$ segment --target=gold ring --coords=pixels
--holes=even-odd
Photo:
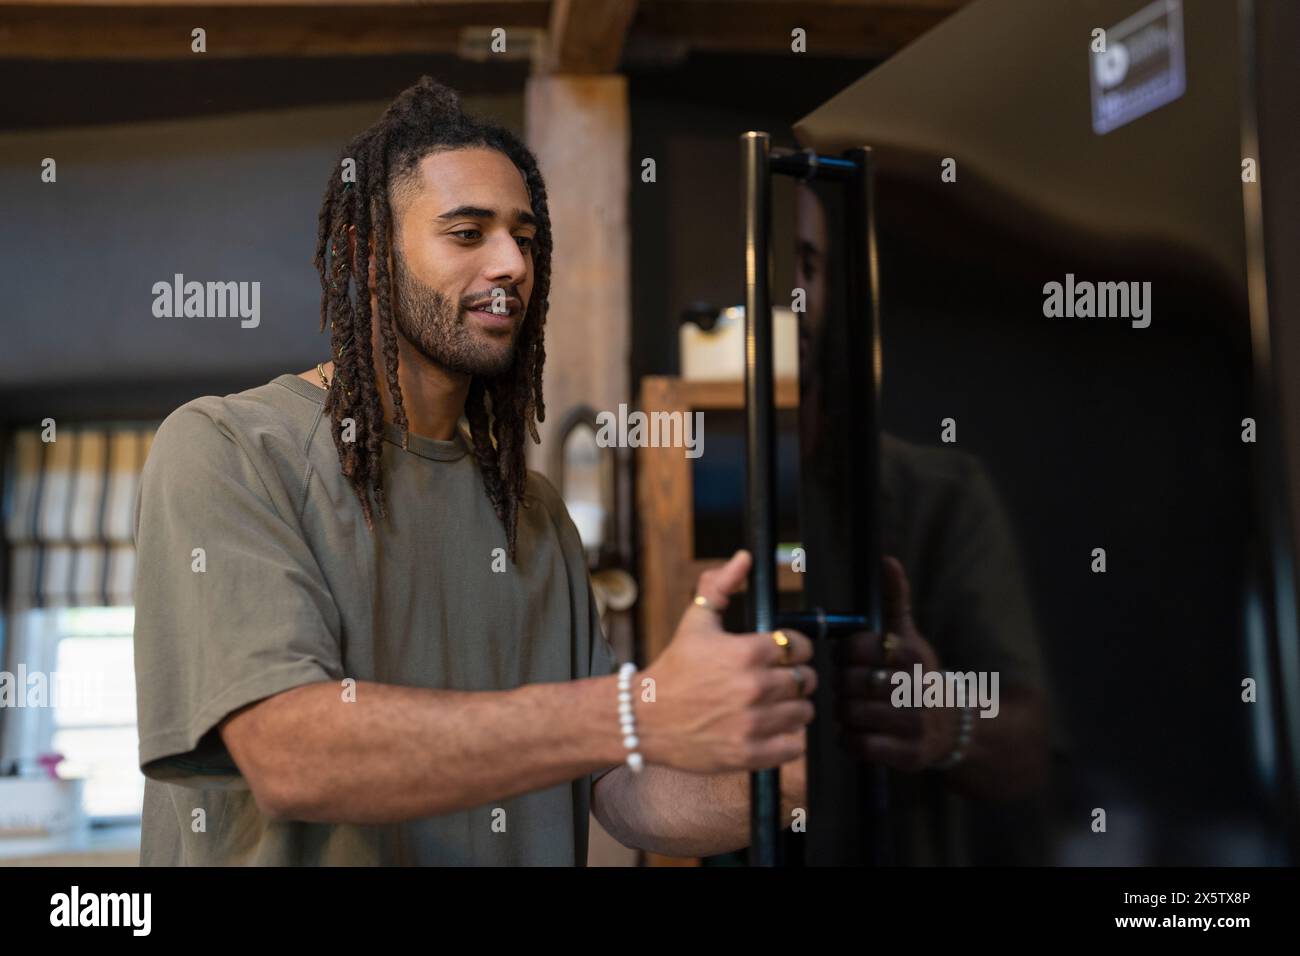
[[[886,664],[891,664],[895,662],[896,658],[896,654],[901,644],[900,638],[896,635],[892,633],[887,633],[882,641],[883,659]]]
[[[777,645],[782,649],[782,661],[783,665],[789,665],[793,651],[793,647],[788,637],[780,630],[772,632],[772,636]]]
[[[702,595],[697,594],[693,600],[693,604],[715,613],[722,614],[724,610]]]

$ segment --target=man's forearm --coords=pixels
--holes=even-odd
[[[616,677],[603,677],[556,683],[534,684],[507,691],[456,691],[419,689],[359,681],[353,702],[344,701],[338,683],[311,684],[274,696],[229,719],[249,721],[237,738],[223,732],[232,753],[254,790],[268,794],[276,817],[317,822],[375,823],[394,822],[448,813],[569,781],[620,761],[624,753],[618,727]],[[232,740],[257,742],[232,747]]]
[[[1003,693],[998,716],[990,719],[975,717],[971,742],[964,761],[951,771],[951,783],[958,792],[970,797],[985,799],[1012,798],[1033,792],[1046,782],[1048,763],[1048,712],[1041,693],[1015,690]]]
[[[628,846],[668,856],[701,857],[740,850],[751,844],[750,773],[743,771],[715,774],[696,774],[661,766],[648,766],[638,775],[623,766],[600,778],[594,800],[597,817],[615,839]],[[783,826],[789,828],[796,808],[805,806],[805,763],[802,757],[781,767],[782,814]]]

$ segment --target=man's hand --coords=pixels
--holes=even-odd
[[[694,604],[686,610],[669,647],[640,676],[654,679],[655,700],[647,702],[634,687],[634,712],[644,761],[699,773],[767,769],[795,760],[805,752],[805,727],[813,718],[813,705],[807,698],[816,687],[816,672],[807,664],[813,653],[810,639],[794,630],[783,630],[790,643],[788,663],[771,633],[731,634],[723,630],[719,613]],[[751,555],[742,549],[725,566],[702,573],[696,592],[721,610],[742,585],[750,567]]]
[[[900,561],[886,555],[884,563],[886,633],[896,635],[900,641],[887,662],[879,633],[859,632],[835,643],[837,687],[837,714],[843,729],[841,745],[869,760],[906,772],[917,772],[941,761],[952,751],[957,739],[960,713],[957,708],[895,708],[890,701],[892,675],[897,670],[911,671],[915,663],[920,662],[925,672],[942,670],[937,651],[918,631],[911,615],[910,586]]]

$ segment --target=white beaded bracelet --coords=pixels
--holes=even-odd
[[[934,769],[942,771],[951,769],[961,763],[964,759],[973,734],[974,718],[974,709],[967,706],[962,708],[959,720],[958,736],[953,749],[943,760],[934,765]]]
[[[635,720],[633,710],[631,684],[632,676],[636,671],[636,664],[627,661],[620,668],[618,675],[620,728],[623,734],[623,744],[629,751],[626,762],[633,772],[639,773],[643,768],[643,757],[636,749],[639,745],[639,739],[636,735]]]

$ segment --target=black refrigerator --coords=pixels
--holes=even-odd
[[[1300,534],[1300,184],[1299,9],[1281,0],[977,0],[795,124],[799,146],[821,157],[870,156],[870,228],[843,184],[811,178],[798,186],[795,244],[806,298],[800,317],[800,516],[807,604],[851,613],[880,597],[862,593],[863,553],[895,556],[906,574],[912,623],[936,670],[997,677],[999,705],[968,716],[969,765],[898,767],[842,744],[833,688],[818,688],[818,715],[811,729],[807,826],[784,843],[789,864],[1294,865],[1300,752],[1300,644],[1296,614],[1296,547]],[[818,645],[818,669],[834,673],[833,636]],[[853,327],[874,314],[874,338]],[[876,390],[864,408],[863,379]]]

